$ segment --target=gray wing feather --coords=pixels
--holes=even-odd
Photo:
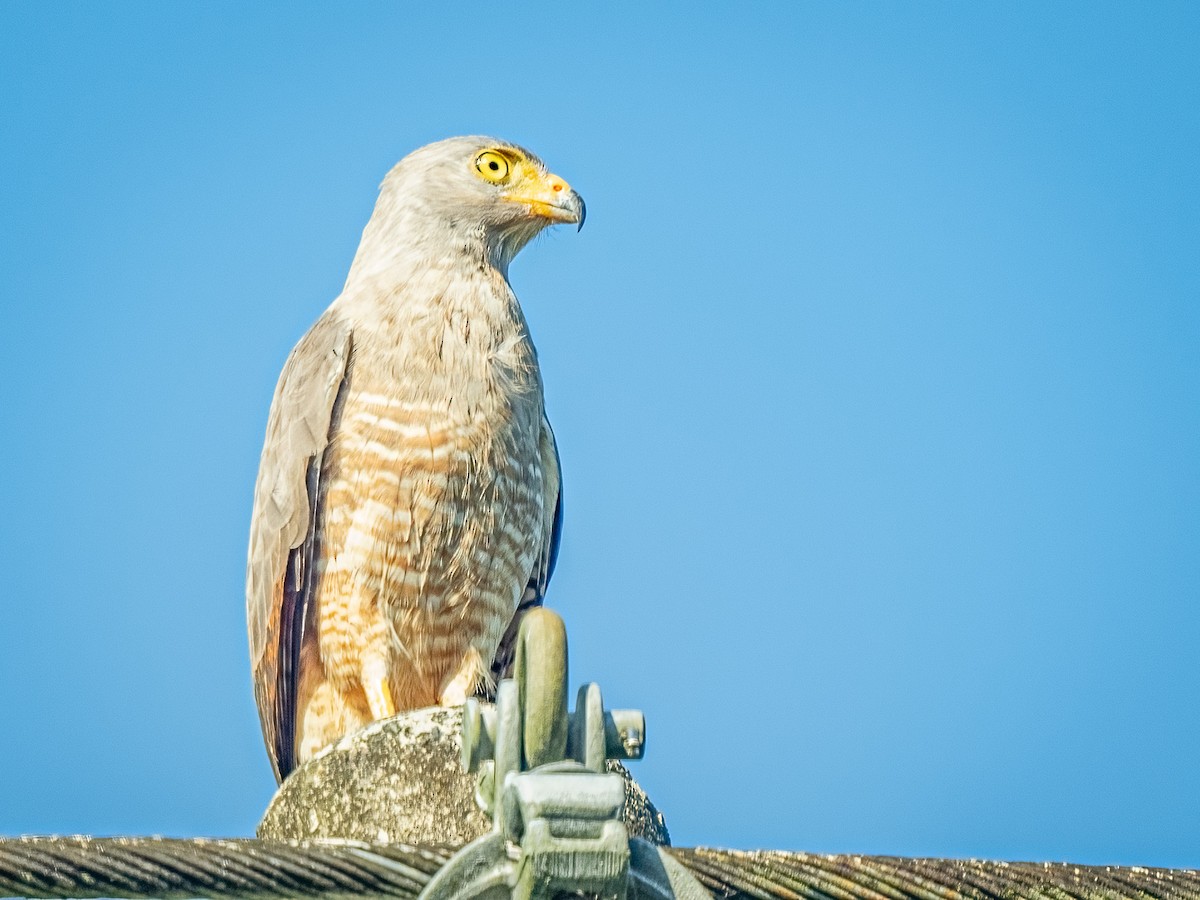
[[[544,417],[541,439],[541,450],[544,470],[547,474],[545,488],[545,504],[546,526],[544,530],[544,543],[531,579],[531,587],[535,587],[539,601],[544,597],[556,564],[563,521],[562,492],[562,471],[556,441],[548,419]]]
[[[492,664],[492,675],[495,682],[509,675],[515,655],[516,639],[521,619],[527,610],[542,605],[557,560],[563,521],[562,486],[561,466],[554,434],[547,418],[543,417],[540,447],[544,477],[544,512],[543,543],[518,606],[501,640]]]
[[[247,567],[247,625],[256,699],[268,752],[278,777],[284,777],[293,764],[295,699],[300,635],[309,593],[304,587],[314,548],[317,494],[316,479],[329,437],[338,395],[347,375],[352,346],[351,326],[328,311],[297,344],[286,362],[272,402],[255,490]]]

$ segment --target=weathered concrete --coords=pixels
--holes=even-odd
[[[463,844],[489,831],[490,823],[474,802],[475,776],[461,772],[460,761],[462,709],[431,708],[407,712],[375,724],[336,743],[295,771],[280,787],[257,830],[260,839],[344,838],[371,842],[395,842],[419,844]],[[626,781],[626,820],[630,833],[657,844],[670,844],[664,819],[621,764],[609,762],[610,769],[621,773]]]

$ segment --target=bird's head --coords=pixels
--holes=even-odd
[[[436,253],[443,250],[478,244],[502,271],[521,248],[548,224],[575,224],[581,228],[585,217],[585,203],[564,179],[550,172],[536,155],[517,145],[490,137],[470,136],[446,139],[418,149],[399,162],[384,179],[375,212],[364,236],[364,249],[370,241],[374,253],[384,252],[384,246],[417,248]]]

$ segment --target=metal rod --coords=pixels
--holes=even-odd
[[[346,841],[300,842],[204,839],[50,837],[0,839],[0,896],[39,898],[277,898],[316,898],[332,900],[366,896],[415,898],[457,848],[441,846],[377,845]],[[833,900],[990,900],[997,897],[1102,900],[1154,897],[1163,900],[1197,900],[1200,896],[1200,871],[1125,867],[1076,866],[1062,863],[1020,863],[722,850],[698,849],[669,850],[718,898]]]

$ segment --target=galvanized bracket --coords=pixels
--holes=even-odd
[[[422,900],[464,900],[469,897],[550,900],[564,894],[580,893],[605,900],[711,900],[707,891],[672,857],[642,839],[630,839],[623,818],[625,787],[620,775],[606,771],[607,759],[641,759],[645,749],[645,721],[639,710],[605,710],[599,687],[593,683],[581,687],[573,714],[567,711],[567,648],[564,624],[558,615],[541,607],[526,613],[519,633],[513,678],[500,682],[495,705],[469,699],[464,711],[462,761],[466,771],[480,773],[475,799],[493,821],[493,831],[463,848],[438,872],[421,893]]]

